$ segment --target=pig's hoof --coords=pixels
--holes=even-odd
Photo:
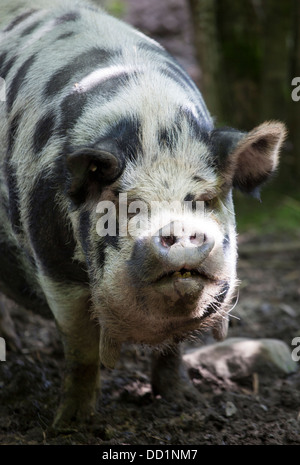
[[[52,425],[53,429],[59,432],[74,432],[79,430],[83,426],[92,423],[98,415],[95,413],[95,408],[89,405],[87,406],[79,402],[70,401],[62,404],[59,407]]]
[[[165,400],[169,402],[174,402],[179,405],[183,405],[188,402],[192,402],[196,405],[204,405],[205,401],[203,397],[190,381],[181,380],[173,383],[171,379],[170,382],[159,386],[154,384],[152,386],[152,391],[155,396],[159,395]]]

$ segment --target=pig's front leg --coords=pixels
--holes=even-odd
[[[64,293],[55,291],[51,285],[51,290],[48,294],[48,301],[51,309],[54,315],[57,326],[62,339],[65,357],[65,366],[62,392],[60,404],[54,420],[53,426],[58,429],[66,427],[72,423],[76,425],[87,422],[95,414],[100,386],[99,336],[99,326],[91,319],[88,301],[89,295],[80,288],[67,288]],[[46,290],[49,290],[49,282]]]
[[[181,403],[187,400],[203,403],[202,397],[190,380],[182,360],[180,346],[176,346],[161,353],[159,352],[153,352],[152,356],[151,375],[152,390],[154,395],[161,395],[165,400],[177,403]]]

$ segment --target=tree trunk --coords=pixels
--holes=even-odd
[[[251,0],[218,0],[217,19],[217,25],[220,43],[221,66],[222,70],[220,74],[222,81],[222,97],[224,113],[229,124],[247,130],[252,128],[257,122],[257,101],[259,101],[259,91],[261,64],[261,51],[259,22],[257,17],[257,13]]]
[[[291,13],[292,1],[264,0],[263,5],[263,60],[262,75],[261,98],[261,113],[259,116],[261,120],[270,119],[281,119],[285,120],[287,116],[287,109],[290,98],[290,94],[287,90],[289,85],[289,64],[288,41],[291,25]]]
[[[220,98],[221,76],[219,65],[219,56],[218,41],[216,25],[216,4],[214,0],[189,0],[190,8],[194,31],[194,39],[196,48],[196,52],[201,72],[201,80],[200,87],[209,110],[217,118],[222,120],[222,115]]]

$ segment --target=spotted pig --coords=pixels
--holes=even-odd
[[[5,85],[5,95],[0,104],[0,290],[23,307],[41,312],[51,310],[62,338],[67,366],[61,401],[53,423],[57,427],[74,421],[83,423],[95,412],[100,385],[99,376],[100,363],[113,368],[123,343],[136,343],[152,348],[152,391],[168,398],[192,395],[193,388],[182,373],[179,343],[192,335],[211,328],[216,339],[226,337],[229,314],[236,288],[236,238],[232,188],[254,194],[277,167],[279,151],[285,136],[284,124],[274,121],[264,122],[249,132],[223,127],[216,127],[197,87],[178,63],[160,44],[91,4],[69,1],[29,1],[3,0],[0,7],[0,76]]]

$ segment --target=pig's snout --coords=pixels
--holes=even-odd
[[[168,268],[175,269],[179,269],[183,268],[188,269],[193,269],[199,267],[206,259],[214,247],[215,242],[213,237],[206,232],[204,233],[198,230],[187,228],[180,224],[173,222],[168,225],[160,229],[156,234],[151,237],[150,245],[151,253],[155,255],[163,265],[167,265]]]

